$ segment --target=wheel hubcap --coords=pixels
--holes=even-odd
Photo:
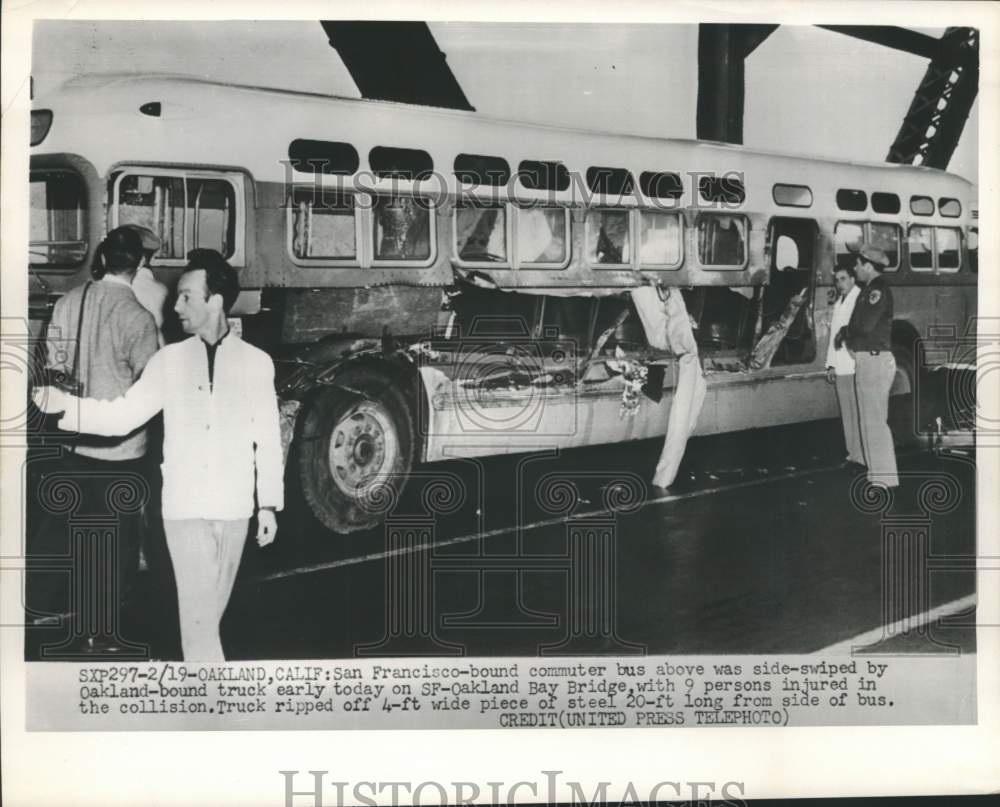
[[[351,497],[356,497],[375,482],[385,479],[394,467],[399,453],[398,442],[391,417],[384,407],[374,401],[366,401],[351,409],[334,425],[331,435],[328,458],[330,471],[335,483],[342,492]]]

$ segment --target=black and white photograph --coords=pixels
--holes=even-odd
[[[3,11],[23,35],[16,65],[5,51],[3,169],[3,640],[7,738],[80,744],[113,743],[240,735],[262,749],[269,736],[333,736],[330,747],[447,742],[466,748],[506,731],[539,749],[576,742],[643,748],[630,775],[521,757],[521,777],[490,782],[486,767],[413,766],[401,784],[391,767],[349,770],[327,756],[262,755],[247,771],[257,796],[175,782],[160,803],[617,803],[812,795],[975,794],[1000,787],[981,740],[996,731],[997,569],[996,495],[998,318],[996,270],[979,269],[979,215],[996,216],[996,4],[897,3],[898,15],[843,7],[733,6],[648,18],[589,7],[552,19],[484,18],[445,6],[376,18],[320,3],[280,20],[155,5],[157,18],[86,3]],[[701,782],[695,771],[658,771],[655,750],[698,744],[822,747],[821,729],[842,743],[848,784],[745,767]],[[931,729],[967,738],[922,761],[904,750]],[[882,773],[857,774],[880,735],[904,738]],[[67,785],[52,781],[11,804],[51,804]],[[156,787],[110,794],[97,803],[149,803]]]

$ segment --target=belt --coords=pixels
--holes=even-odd
[[[880,350],[870,350],[869,353],[872,356],[879,356],[881,352]]]

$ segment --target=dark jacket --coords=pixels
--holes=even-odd
[[[880,275],[871,280],[860,292],[847,328],[846,345],[853,351],[889,351],[891,347],[891,326],[893,318],[893,299],[891,289],[884,276]]]

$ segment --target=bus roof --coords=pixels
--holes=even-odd
[[[686,180],[689,173],[744,173],[747,205],[771,196],[775,182],[808,187],[822,209],[840,187],[876,192],[961,198],[964,212],[971,201],[971,183],[961,177],[927,167],[782,154],[711,141],[672,139],[602,132],[598,121],[593,131],[492,119],[479,113],[259,87],[219,83],[188,76],[100,74],[70,80],[33,104],[36,109],[52,109],[53,120],[48,137],[31,153],[70,152],[86,158],[103,176],[117,163],[127,162],[236,167],[249,171],[259,181],[303,180],[306,175],[288,171],[289,145],[296,140],[349,143],[357,150],[362,171],[372,148],[385,147],[426,151],[440,175],[451,177],[457,154],[494,155],[508,161],[514,173],[522,161],[561,162],[569,172],[583,174],[593,166],[627,169],[636,178],[643,172],[675,172]],[[159,114],[142,113],[156,103]]]

